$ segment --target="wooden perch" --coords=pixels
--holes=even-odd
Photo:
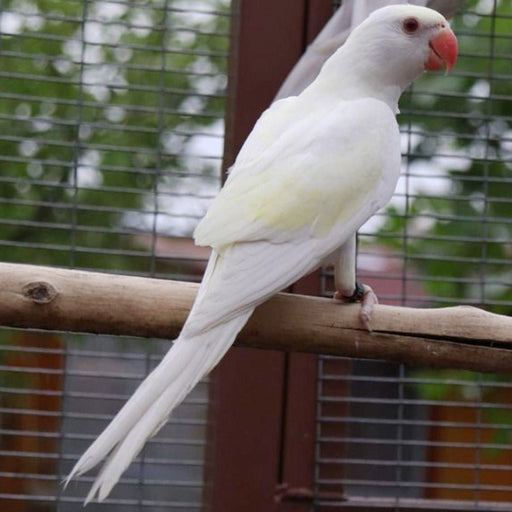
[[[366,358],[376,358],[417,365],[494,372],[512,372],[512,318],[489,313],[476,308],[463,306],[435,309],[418,309],[378,305],[372,319],[373,333],[366,332],[358,322],[359,305],[344,305],[329,299],[286,294],[279,294],[257,309],[237,340],[237,345],[244,346]],[[179,334],[199,285],[183,282],[23,265],[0,263],[0,324],[4,326],[173,339]]]

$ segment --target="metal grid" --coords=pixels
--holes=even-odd
[[[94,2],[76,1],[49,4],[45,11],[35,3],[4,2],[2,10],[1,114],[2,134],[2,225],[6,230],[3,259],[24,262],[42,261],[83,268],[96,268],[148,273],[154,264],[153,242],[133,244],[137,234],[188,236],[219,186],[223,123],[226,51],[228,43],[226,1],[205,2]]]
[[[67,1],[4,0],[0,5],[0,242],[3,261],[43,264],[191,280],[199,280],[209,253],[194,247],[188,236],[220,186],[230,8],[228,0]],[[169,347],[169,342],[1,329],[0,334],[0,501],[2,510],[80,510],[92,477],[85,476],[63,493],[60,483],[75,461]],[[106,503],[89,505],[90,510],[200,510],[202,503],[208,388],[207,380],[201,382],[126,474]]]
[[[186,237],[219,186],[228,23],[226,2],[212,0],[141,2],[71,0],[45,3],[3,0],[0,12],[0,161],[0,243],[4,260],[197,280],[207,254],[193,251]],[[361,231],[359,267],[362,279],[373,284],[383,302],[410,305],[474,303],[499,312],[510,311],[510,157],[512,152],[510,70],[512,11],[510,0],[495,2],[472,1],[455,20],[463,55],[452,78],[424,78],[403,100],[404,165],[402,182],[391,206]],[[508,510],[512,499],[510,440],[512,422],[509,379],[501,376],[421,371],[384,363],[320,358],[315,509],[449,510]],[[0,335],[0,501],[23,511],[53,506],[62,476],[169,346],[164,342],[1,330]],[[91,510],[200,509],[202,492],[207,382],[202,383],[128,472],[105,505],[89,504]],[[55,500],[59,509],[78,510],[91,477],[86,477]],[[326,295],[332,292],[331,275],[323,275]]]
[[[460,43],[461,57],[451,77],[426,76],[414,84],[401,102],[403,157],[402,177],[391,205],[360,230],[358,266],[360,279],[372,285],[383,303],[423,307],[474,304],[506,315],[512,311],[511,275],[512,151],[512,36],[512,1],[470,1],[452,21]],[[429,371],[380,362],[321,357],[319,364],[316,476],[316,510],[510,510],[512,506],[512,383],[509,376],[489,375],[457,371]],[[333,294],[331,272],[324,272],[324,294]]]

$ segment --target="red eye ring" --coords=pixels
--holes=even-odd
[[[416,18],[412,17],[408,18],[403,21],[403,29],[406,33],[411,34],[417,31],[419,27],[419,22]]]

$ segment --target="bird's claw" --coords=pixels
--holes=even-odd
[[[361,302],[360,317],[361,321],[367,330],[371,333],[372,329],[370,323],[370,322],[374,307],[378,303],[378,299],[376,295],[371,287],[367,285],[363,285],[364,289],[364,293]]]
[[[378,304],[378,299],[372,288],[366,284],[356,283],[354,292],[350,295],[344,294],[343,291],[337,290],[334,295],[334,299],[343,301],[347,303],[360,302],[361,306],[359,316],[361,323],[370,333],[372,330],[370,323],[371,318],[375,303]]]

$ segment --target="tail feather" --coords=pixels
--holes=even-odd
[[[172,381],[178,377],[183,368],[193,356],[193,346],[179,342],[179,337],[171,349],[160,363],[146,378],[116,416],[102,433],[86,451],[76,464],[66,479],[65,484],[66,486],[73,477],[78,476],[88,471],[99,463],[137,422],[146,411],[163,392]]]
[[[180,392],[178,388],[183,388],[186,379],[182,378],[174,381],[172,386],[146,411],[144,415],[117,445],[102,468],[87,496],[85,504],[92,500],[97,493],[99,501],[103,501],[108,495],[123,473],[142,449],[147,439],[156,434],[160,428],[165,424],[165,420],[170,412],[169,408],[182,401],[187,394],[184,390]]]
[[[165,422],[170,413],[185,397],[201,378],[213,368],[228,350],[238,333],[252,313],[252,309],[242,313],[238,316],[205,332],[186,337],[182,334],[158,366],[146,379],[105,430],[80,458],[66,480],[66,484],[75,476],[80,475],[89,470],[110,454],[108,459],[99,473],[86,499],[86,504],[97,496],[100,501],[106,498],[124,471],[140,451],[147,439],[153,436]]]

